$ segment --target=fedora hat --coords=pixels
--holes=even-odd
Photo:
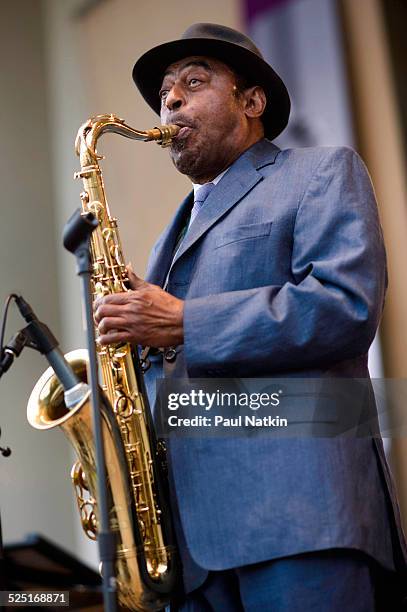
[[[164,74],[169,65],[187,57],[196,55],[213,57],[225,63],[239,74],[247,78],[250,84],[263,86],[268,101],[262,118],[266,137],[270,139],[276,138],[287,125],[290,111],[290,98],[285,85],[280,77],[264,59],[259,51],[250,38],[235,30],[222,25],[207,23],[198,23],[190,26],[182,35],[180,39],[172,41],[156,46],[142,55],[135,64],[133,70],[133,80],[147,103],[156,113],[160,114],[161,103],[159,92]]]

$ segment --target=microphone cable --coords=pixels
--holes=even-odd
[[[0,361],[2,357],[4,350],[4,342],[6,326],[7,319],[9,307],[12,300],[16,300],[18,298],[18,294],[12,293],[7,296],[4,304],[3,311],[1,328],[0,337]]]

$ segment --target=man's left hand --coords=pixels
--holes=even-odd
[[[146,346],[159,347],[175,346],[183,343],[183,312],[184,302],[166,292],[159,287],[149,283],[136,276],[134,272],[128,268],[129,281],[132,290],[127,292],[111,294],[96,300],[94,307],[94,315],[100,335],[97,341],[103,345],[124,342]]]

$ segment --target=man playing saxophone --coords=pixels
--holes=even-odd
[[[368,378],[367,353],[380,320],[386,285],[385,253],[374,195],[364,164],[352,150],[343,147],[281,150],[272,143],[287,124],[291,104],[284,84],[247,36],[223,26],[212,24],[194,24],[179,39],[148,50],[136,63],[132,74],[139,91],[165,124],[176,124],[181,128],[168,151],[177,170],[190,178],[193,188],[156,244],[151,255],[145,281],[129,270],[132,291],[105,296],[94,305],[102,345],[124,341],[157,349],[145,379],[153,402],[156,379],[164,376],[184,378],[274,376]],[[379,438],[339,439],[169,439],[168,458],[174,518],[184,570],[183,610],[247,611],[268,610],[275,612],[364,610],[391,609],[389,585],[395,588],[398,571],[405,567],[406,552],[396,498]]]

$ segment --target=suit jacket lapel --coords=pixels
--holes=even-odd
[[[174,249],[177,238],[184,224],[186,217],[192,206],[193,200],[193,191],[191,191],[183,201],[176,212],[174,217],[170,223],[158,239],[152,250],[146,273],[146,280],[152,283],[163,287],[167,272],[171,263]]]
[[[204,205],[188,231],[174,259],[173,264],[212,226],[232,207],[244,197],[262,178],[257,169],[263,166],[274,162],[280,149],[268,141],[262,140],[248,150],[230,167],[228,171],[208,196]]]
[[[232,207],[244,197],[263,177],[257,170],[266,165],[274,163],[280,149],[267,140],[261,140],[241,155],[234,163],[209,195],[204,205],[188,231],[173,261],[172,260],[176,240],[183,226],[185,218],[192,206],[194,192],[190,192],[180,205],[173,219],[164,231],[153,248],[146,274],[146,279],[151,283],[163,286],[170,265],[175,263],[194,243]]]

